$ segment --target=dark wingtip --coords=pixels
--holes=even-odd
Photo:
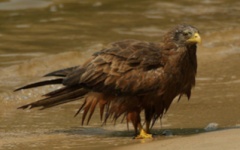
[[[23,88],[18,88],[14,90],[12,91],[15,92],[16,92],[22,89]]]
[[[65,77],[70,73],[76,69],[76,68],[80,66],[75,66],[73,67],[67,68],[59,70],[52,72],[49,73],[44,75],[43,77],[56,76],[61,77]]]
[[[55,72],[50,72],[52,73],[45,74],[43,77],[55,76]]]
[[[27,108],[31,109],[33,107],[30,105],[24,105],[17,108],[18,109],[27,109]]]
[[[38,82],[29,84],[19,88],[15,89],[14,92],[24,89],[28,89],[42,86],[54,84],[62,84],[63,80],[62,78],[57,78],[57,79],[42,81]]]

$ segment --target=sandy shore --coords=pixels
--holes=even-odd
[[[205,133],[200,134],[191,136],[175,138],[167,140],[160,140],[142,144],[139,144],[121,147],[116,149],[117,150],[125,150],[129,149],[134,150],[144,150],[148,149],[161,150],[175,150],[173,149],[182,150],[239,150],[240,148],[240,130],[239,128],[237,129],[229,129],[211,132]]]

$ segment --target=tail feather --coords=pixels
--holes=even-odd
[[[82,96],[80,96],[75,98],[69,99],[65,99],[67,100],[60,101],[57,103],[50,104],[46,106],[45,106],[39,110],[42,110],[53,107],[66,103],[67,103],[78,100],[84,97]]]
[[[83,96],[88,92],[87,90],[80,88],[82,89],[72,89],[72,92],[65,93],[51,97],[48,97],[37,101],[26,105],[24,105],[18,108],[18,109],[22,109],[31,108],[29,109],[36,107],[42,107],[42,109],[48,108],[58,105],[70,102],[70,101],[74,101],[77,100]]]
[[[25,86],[15,89],[14,91],[18,91],[23,89],[27,89],[41,86],[53,84],[62,84],[64,79],[65,78],[59,78],[51,80],[37,82],[35,83],[29,84]],[[75,69],[79,67],[80,66],[74,66],[76,67],[72,67],[64,69],[59,70],[49,73],[45,75],[44,76],[44,77],[53,76],[61,77],[65,77],[70,73],[74,71]]]
[[[15,89],[14,92],[17,91],[24,89],[27,89],[41,86],[53,84],[60,84],[64,81],[63,80],[62,78],[58,78],[56,79],[50,80],[37,82],[35,83],[29,84],[25,86]]]
[[[68,87],[63,87],[59,89],[53,91],[45,94],[42,96],[52,97],[65,94],[66,93],[68,93],[78,88],[78,89],[81,89],[81,87],[77,88],[79,87],[78,86],[74,86],[70,88]]]

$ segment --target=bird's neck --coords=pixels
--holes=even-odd
[[[185,50],[184,55],[181,56],[184,57],[180,60],[183,60],[179,63],[183,63],[181,65],[185,67],[181,69],[183,70],[181,71],[184,77],[183,80],[184,81],[187,83],[191,83],[192,84],[188,85],[190,88],[191,90],[191,87],[195,85],[195,79],[197,72],[197,58],[196,54],[197,46],[195,45],[187,45],[186,47],[185,45]]]
[[[195,76],[197,72],[197,65],[196,48],[197,48],[196,45],[186,45],[184,46],[178,46],[178,48],[174,50],[166,50],[165,52],[168,56],[168,65],[166,66],[170,66],[169,70],[173,72],[172,73],[177,75],[178,77],[182,77],[181,76],[185,78],[186,77],[186,80],[191,80],[193,85],[195,84]],[[184,80],[185,80],[185,79],[181,79]]]
[[[195,44],[191,45],[188,45],[187,47],[187,51],[190,65],[192,65],[192,66],[195,70],[195,74],[197,71],[197,58],[196,54],[197,50],[197,45]]]

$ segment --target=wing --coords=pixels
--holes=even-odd
[[[74,66],[76,67],[72,67],[59,70],[49,73],[45,75],[44,76],[44,77],[53,76],[58,77],[62,77],[60,78],[50,80],[46,80],[34,83],[29,84],[16,89],[13,91],[20,91],[18,90],[33,88],[41,86],[49,85],[58,84],[62,84],[63,80],[64,76],[65,77],[72,72],[78,69],[79,68],[81,67],[79,66]]]
[[[111,45],[101,51],[94,54],[92,59],[87,63],[80,68],[76,70],[71,73],[64,79],[63,84],[66,86],[80,85],[89,89],[100,92],[115,92],[115,94],[130,94],[143,93],[151,91],[157,88],[161,85],[161,80],[163,72],[164,60],[162,57],[160,46],[158,44],[147,42],[142,42],[134,40],[126,40],[111,44]]]
[[[79,66],[76,66],[72,67],[59,70],[49,73],[43,76],[46,77],[51,76],[62,77],[66,77],[67,75],[75,70],[77,70],[77,68],[81,67]]]

